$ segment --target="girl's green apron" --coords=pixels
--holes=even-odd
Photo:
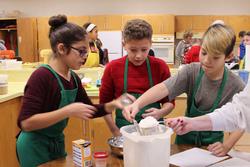
[[[67,118],[49,127],[43,129],[37,130],[30,132],[26,132],[22,131],[19,136],[17,142],[17,151],[20,164],[23,167],[34,167],[38,165],[60,157],[64,157],[68,154],[65,151],[64,135],[63,131],[67,124],[69,118]],[[61,89],[61,98],[60,103],[58,108],[61,108],[75,101],[77,93],[78,87],[77,81],[75,75],[71,71],[71,77],[72,75],[77,86],[75,89],[69,90],[65,90],[63,85],[58,75],[51,67],[47,65],[42,65],[51,71],[57,79],[59,85]]]
[[[177,134],[176,140],[176,144],[191,144],[199,146],[212,144],[213,143],[218,141],[222,142],[224,137],[223,132],[219,131],[193,131],[184,135],[178,136]],[[203,69],[200,70],[198,77],[196,80],[194,89],[193,91],[191,100],[188,105],[186,114],[184,114],[188,117],[195,117],[203,115],[209,113],[213,112],[218,106],[221,99],[222,95],[227,79],[228,73],[226,67],[224,70],[223,79],[217,94],[217,96],[212,107],[209,111],[202,111],[197,108],[195,102],[195,96],[199,87],[202,77],[204,73]]]
[[[116,109],[116,125],[120,128],[126,125],[132,124],[129,122],[123,117],[122,112],[120,109]],[[139,123],[142,118],[142,115],[145,111],[146,110],[150,108],[156,108],[160,109],[160,103],[154,103],[150,104],[141,109],[140,112],[138,112],[135,118]],[[127,85],[128,67],[128,58],[126,58],[126,60],[124,72],[124,84],[123,93],[126,93],[127,91]],[[154,84],[153,83],[152,75],[150,65],[148,58],[146,60],[148,75],[149,80],[150,84],[150,87],[153,87]],[[138,98],[142,95],[141,94],[133,93],[129,93],[132,95],[136,98]],[[163,120],[162,118],[161,120]]]

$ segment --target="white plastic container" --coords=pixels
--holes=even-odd
[[[3,95],[8,93],[8,75],[4,74],[0,74],[0,95]]]
[[[159,125],[161,133],[160,134],[145,136],[141,136],[137,134],[135,134],[136,130],[134,125],[129,125],[121,128],[121,132],[124,137],[123,151],[124,155],[124,166],[127,167],[154,167],[152,166],[159,167],[168,167],[169,165],[170,149],[171,137],[172,133],[173,133],[171,129],[167,128],[163,125]]]

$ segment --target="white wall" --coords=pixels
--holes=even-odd
[[[61,14],[72,15],[88,15],[111,14],[133,14],[162,13],[178,15],[211,15],[209,14],[218,15],[250,15],[250,0],[0,0],[0,14],[3,10],[6,12],[13,10],[19,10],[23,12],[23,16],[49,16],[61,13]]]

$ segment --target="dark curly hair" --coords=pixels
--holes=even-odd
[[[56,47],[58,43],[63,43],[64,45],[68,50],[69,53],[70,49],[70,46],[74,43],[84,40],[86,40],[87,33],[86,32],[82,27],[73,23],[67,22],[67,17],[64,15],[56,15],[58,16],[54,16],[50,17],[49,21],[50,29],[49,34],[50,44],[53,51],[55,53],[57,52],[57,48]]]

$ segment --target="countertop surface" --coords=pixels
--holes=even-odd
[[[44,164],[39,166],[40,167],[74,167],[72,156],[72,155],[70,152],[66,158],[64,158],[55,160]],[[109,167],[122,167],[124,166],[123,159],[116,156],[112,154],[110,154],[109,158],[108,156],[107,165]],[[195,146],[189,145],[178,145],[174,144],[172,145],[171,146],[171,155],[193,148]],[[170,164],[170,167],[175,167],[175,166]]]
[[[17,97],[23,96],[24,94],[24,89],[26,82],[8,82],[8,93],[4,95],[0,95],[0,103],[13,99]],[[92,86],[94,87],[88,88],[85,89],[89,97],[94,97],[99,96],[99,88]]]
[[[23,96],[24,92],[24,88],[27,81],[29,77],[39,64],[37,63],[31,63],[29,64],[24,64],[22,69],[0,69],[0,74],[6,74],[9,76],[8,79],[9,80],[8,85],[8,93],[4,95],[0,95],[0,103],[10,100],[17,97]],[[79,74],[84,74],[85,77],[89,77],[94,79],[92,80],[95,80],[102,75],[104,68],[98,67],[94,68],[81,68],[80,70],[74,71]],[[98,97],[99,95],[99,90],[100,89],[95,86],[91,86],[90,88],[85,88],[86,91],[89,97]],[[175,68],[171,68],[170,70],[173,76],[176,72],[179,70]],[[186,94],[181,94],[183,95],[177,96],[180,98],[186,98]]]

